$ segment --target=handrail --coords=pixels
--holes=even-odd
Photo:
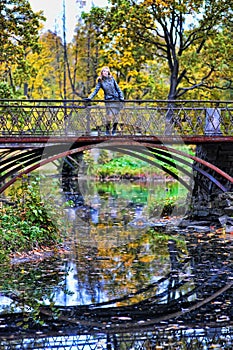
[[[143,135],[152,136],[156,135],[203,136],[207,135],[224,136],[233,136],[233,101],[203,100],[125,100],[123,104],[121,103],[120,113],[112,118],[111,123],[118,123],[118,135]],[[78,136],[100,136],[104,134],[106,124],[109,120],[106,114],[106,105],[112,101],[96,100],[88,102],[83,100],[34,100],[0,99],[0,136],[61,136],[69,135]]]
[[[149,103],[153,102],[164,103],[202,103],[206,104],[207,103],[228,104],[233,104],[233,100],[191,100],[173,100],[153,99],[145,99],[141,100],[135,99],[136,100],[133,99],[129,100],[124,100],[124,102],[143,103]],[[70,102],[78,102],[87,103],[85,100],[81,99],[65,99],[67,100],[61,99],[1,99],[0,97],[0,102],[5,102],[9,101],[16,102],[61,102],[65,103]],[[105,102],[105,100],[101,99],[97,99],[90,101],[91,102]]]

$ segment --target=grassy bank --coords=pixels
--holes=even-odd
[[[18,182],[9,193],[7,202],[3,204],[0,210],[1,223],[0,226],[0,262],[9,258],[10,254],[30,251],[44,247],[54,247],[60,243],[62,239],[62,233],[60,229],[62,220],[60,207],[51,199],[50,201],[45,203],[41,200],[39,188],[39,178],[35,177],[35,178],[30,177],[30,181],[25,177]]]

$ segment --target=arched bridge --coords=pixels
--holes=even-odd
[[[120,114],[113,119],[111,123],[117,123],[117,133],[113,135],[105,135],[105,126],[108,122],[105,111],[106,107],[104,101],[96,101],[89,103],[83,101],[65,100],[0,100],[0,151],[1,155],[0,164],[1,173],[0,182],[2,192],[19,177],[32,171],[47,163],[69,157],[70,161],[75,161],[72,157],[75,153],[79,153],[96,146],[109,149],[113,148],[145,160],[155,166],[162,163],[163,170],[179,180],[183,185],[188,186],[185,177],[193,177],[193,170],[201,175],[200,185],[208,192],[210,187],[202,181],[202,177],[213,183],[219,189],[224,192],[231,191],[233,182],[230,160],[233,149],[233,101],[153,101],[149,100],[141,101],[125,101]],[[211,161],[199,154],[192,155],[188,152],[180,149],[180,145],[211,145],[211,155],[214,148],[215,157]],[[222,155],[230,156],[221,167]],[[181,172],[177,176],[177,170]]]

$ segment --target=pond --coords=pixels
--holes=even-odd
[[[62,178],[54,178],[45,179],[41,186],[43,194],[47,199],[52,187],[47,185],[55,182],[54,192],[60,202],[65,203],[64,216],[67,227],[67,234],[64,246],[54,255],[48,254],[29,257],[25,260],[19,259],[0,267],[1,292],[0,301],[1,321],[0,326],[0,341],[1,349],[172,349],[231,349],[233,341],[232,334],[232,299],[233,286],[232,251],[233,247],[231,235],[226,235],[223,229],[216,227],[195,225],[182,228],[181,221],[186,209],[186,190],[176,183],[167,180],[100,182],[72,177]]]

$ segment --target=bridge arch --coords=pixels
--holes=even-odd
[[[110,140],[109,142],[95,143],[74,148],[68,150],[64,150],[67,145],[63,145],[62,149],[57,152],[57,145],[44,148],[40,148],[24,151],[20,151],[13,156],[14,161],[17,161],[18,165],[14,166],[8,152],[2,152],[6,156],[0,163],[5,174],[0,179],[1,182],[5,181],[8,177],[13,176],[10,180],[6,181],[0,188],[0,193],[4,192],[11,185],[19,178],[49,163],[62,158],[91,149],[94,147],[110,149],[112,148],[120,150],[133,156],[144,160],[157,167],[159,160],[170,166],[174,164],[174,169],[177,169],[190,178],[193,174],[182,167],[182,165],[185,165],[201,173],[217,186],[224,192],[229,190],[225,187],[214,177],[204,170],[188,161],[189,160],[195,161],[197,164],[204,165],[229,182],[233,184],[233,178],[219,168],[208,162],[200,158],[164,145],[153,144],[149,142],[144,142],[126,141],[121,139],[119,140]],[[175,170],[171,170],[163,165],[163,170],[187,187],[187,183],[182,178],[177,176]],[[154,156],[153,161],[143,156]],[[140,150],[140,156],[135,150],[132,152],[135,147]],[[173,163],[171,158],[181,164]],[[44,154],[45,159],[41,159],[42,154]]]

